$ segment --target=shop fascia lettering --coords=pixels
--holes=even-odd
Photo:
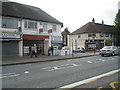
[[[20,38],[20,34],[7,33],[0,33],[0,38]]]

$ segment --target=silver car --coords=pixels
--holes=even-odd
[[[113,56],[118,54],[118,48],[115,46],[106,46],[101,49],[99,54],[102,56],[107,55],[112,55]]]

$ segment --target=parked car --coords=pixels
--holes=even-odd
[[[85,52],[85,49],[83,48],[78,48],[74,50],[73,51],[73,52],[78,53],[80,52],[83,53]]]
[[[115,46],[106,46],[101,49],[99,54],[102,56],[107,55],[112,55],[113,56],[118,54],[118,48]]]

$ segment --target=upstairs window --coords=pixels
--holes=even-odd
[[[78,35],[78,38],[80,38],[80,35]]]
[[[18,27],[18,20],[14,18],[4,17],[2,17],[2,27],[5,28],[12,28],[17,29]]]
[[[89,32],[88,37],[96,37],[96,34],[94,33],[90,33]]]
[[[24,27],[28,29],[37,29],[37,22],[27,21],[24,22]]]
[[[103,35],[105,34],[101,33],[99,34],[101,38],[105,36]]]
[[[46,31],[47,31],[47,24],[43,24],[43,30]]]
[[[109,37],[109,34],[106,34],[105,37]]]
[[[57,30],[57,26],[55,25],[54,26],[53,24],[52,29],[55,33]]]

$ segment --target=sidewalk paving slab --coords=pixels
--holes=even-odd
[[[18,57],[8,58],[2,60],[2,64],[0,64],[0,66],[16,65],[22,64],[33,63],[44,62],[49,61],[53,61],[62,60],[69,59],[80,58],[94,56],[99,55],[99,54],[97,51],[95,54],[92,52],[88,52],[84,53],[75,53],[72,55],[58,56],[42,56],[34,57],[34,55],[32,59],[30,56],[22,56]]]

